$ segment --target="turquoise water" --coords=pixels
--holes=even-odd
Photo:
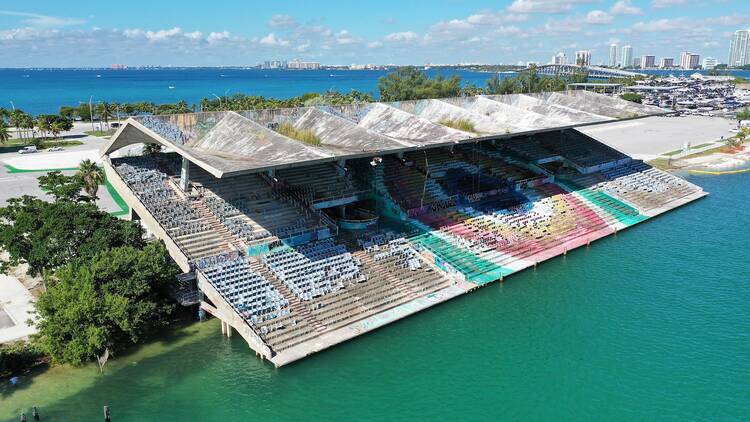
[[[750,214],[746,211],[750,174],[693,177],[689,179],[712,193],[709,197],[558,258],[464,296],[287,367],[276,369],[257,360],[240,338],[223,339],[214,321],[196,327],[196,334],[164,353],[119,357],[102,377],[96,368],[52,371],[21,380],[25,387],[17,392],[1,390],[0,419],[15,417],[19,408],[39,405],[46,420],[100,420],[102,404],[110,404],[114,421],[198,420],[202,421],[267,420],[557,420],[633,421],[638,420],[696,420],[735,421],[750,419],[750,295],[747,245],[750,238]]]
[[[99,69],[92,70],[72,69],[0,69],[0,107],[11,108],[11,100],[16,107],[33,114],[58,112],[61,105],[76,105],[82,103],[106,101],[127,102],[151,101],[157,103],[172,103],[182,100],[195,105],[203,98],[240,93],[280,98],[288,98],[310,92],[323,92],[329,90],[348,92],[353,89],[377,95],[377,79],[389,72],[382,70],[320,70],[300,71],[206,68],[188,69],[121,70]],[[441,74],[447,76],[458,74],[465,83],[472,82],[482,87],[492,74],[460,70],[450,71],[431,69],[426,73],[431,77]]]
[[[185,69],[135,69],[121,70],[99,69],[88,70],[76,69],[0,69],[0,107],[10,108],[13,101],[14,106],[32,114],[58,113],[60,105],[77,105],[81,103],[106,101],[127,102],[151,101],[157,103],[175,102],[184,100],[191,104],[197,103],[203,98],[239,93],[269,97],[286,98],[310,92],[322,92],[328,90],[347,92],[353,89],[370,93],[377,97],[377,79],[389,72],[382,70],[366,70],[361,71],[341,70],[296,71],[246,69],[189,68]],[[441,74],[445,76],[456,74],[466,83],[474,83],[482,88],[491,73],[456,70],[431,69],[426,73],[431,77]],[[666,71],[650,70],[646,72],[664,75],[690,75],[695,71]],[[737,75],[750,79],[750,71],[732,71]]]

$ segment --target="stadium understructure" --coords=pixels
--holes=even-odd
[[[701,188],[626,155],[576,130],[580,126],[664,114],[669,111],[582,91],[528,95],[484,96],[269,110],[233,111],[130,118],[101,150],[108,179],[131,206],[130,218],[139,219],[151,234],[162,240],[184,273],[185,302],[192,291],[201,308],[221,320],[226,335],[236,330],[256,353],[279,367],[552,258],[706,195]],[[161,144],[161,152],[129,157],[136,144]]]

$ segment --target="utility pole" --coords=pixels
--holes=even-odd
[[[93,96],[91,96],[89,102],[90,119],[92,128],[92,131],[95,131],[95,128],[93,118],[93,113],[92,100]]]

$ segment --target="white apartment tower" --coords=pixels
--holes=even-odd
[[[556,65],[563,65],[567,64],[567,60],[566,55],[562,52],[560,52],[553,56],[551,60],[551,64]]]
[[[750,29],[746,30],[739,30],[735,32],[730,45],[730,49],[728,65],[734,67],[738,67],[750,64]]]
[[[683,69],[697,69],[700,65],[700,55],[689,52],[682,52],[680,55],[680,67]]]
[[[581,66],[590,66],[591,64],[591,51],[589,50],[584,50],[580,51],[576,52],[575,60],[575,64]]]
[[[643,69],[651,69],[656,67],[655,56],[653,55],[642,55],[641,58],[640,62],[642,70]]]
[[[660,64],[660,68],[663,69],[668,69],[674,67],[674,59],[672,58],[662,58]]]
[[[626,67],[631,67],[633,64],[633,51],[632,46],[628,45],[624,45],[622,49],[621,62],[621,67],[625,68]]]
[[[615,68],[618,64],[618,45],[616,44],[612,44],[610,45],[609,56],[609,66]]]
[[[709,57],[705,57],[707,58],[704,58],[702,64],[702,68],[706,70],[711,70],[715,68],[719,63],[718,64],[718,59]]]

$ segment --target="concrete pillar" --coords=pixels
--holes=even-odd
[[[232,336],[232,326],[227,323],[226,324],[226,336],[231,338]]]
[[[224,321],[222,319],[221,322],[221,327],[222,335],[226,335],[226,325]]]
[[[184,156],[182,159],[182,164],[180,176],[180,187],[183,191],[187,192],[190,183],[189,176],[189,162]]]

